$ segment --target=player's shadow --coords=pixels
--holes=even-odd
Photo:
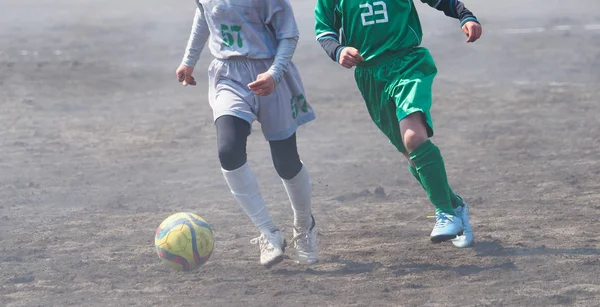
[[[515,247],[505,247],[496,241],[478,241],[473,247],[477,256],[530,256],[553,255],[600,255],[600,249],[590,248],[550,248],[543,245],[535,247],[528,247],[522,244],[519,244]]]
[[[512,271],[518,269],[513,262],[505,262],[505,263],[486,266],[469,265],[451,266],[425,263],[419,264],[403,264],[395,265],[390,268],[395,276],[402,276],[410,274],[417,274],[429,271],[442,271],[453,272],[460,276],[465,276],[491,270],[495,270]]]
[[[383,264],[376,262],[359,262],[338,258],[340,257],[334,257],[321,261],[321,264],[335,264],[335,269],[321,269],[316,266],[301,270],[278,269],[275,273],[288,276],[300,274],[321,275],[332,276],[349,275],[366,273],[370,273],[384,266]]]
[[[319,266],[315,266],[304,270],[297,270],[279,269],[275,271],[278,274],[290,276],[302,274],[330,276],[353,275],[367,273],[371,273],[381,268],[389,270],[396,276],[400,276],[429,271],[445,271],[454,272],[460,276],[464,276],[478,273],[483,271],[492,270],[515,270],[518,268],[511,262],[487,266],[463,265],[457,267],[425,263],[409,264],[384,265],[379,262],[358,262],[335,257],[323,261],[322,264],[327,264],[332,265],[336,268],[324,268]]]
[[[456,266],[451,266],[427,263],[415,263],[384,265],[379,262],[360,262],[343,259],[339,257],[330,257],[332,258],[322,260],[319,264],[326,264],[326,266],[317,265],[306,269],[276,269],[273,273],[289,276],[303,274],[329,276],[354,275],[373,272],[383,268],[389,270],[396,276],[402,276],[410,274],[417,274],[429,271],[442,271],[453,272],[460,276],[465,276],[491,270],[511,271],[517,270],[517,266],[513,262],[508,261],[498,264],[480,266],[467,264]],[[525,256],[548,255],[600,255],[600,249],[586,248],[577,248],[573,249],[559,248],[549,248],[544,246],[534,247],[516,246],[518,247],[503,247],[498,241],[479,241],[472,247],[477,256]],[[600,260],[589,260],[590,264],[600,264]]]

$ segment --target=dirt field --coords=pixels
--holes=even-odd
[[[288,260],[269,271],[258,265],[258,249],[248,241],[258,234],[233,200],[220,173],[211,114],[206,97],[206,68],[211,56],[206,52],[195,74],[200,86],[183,88],[174,80],[174,71],[181,58],[193,15],[194,1],[2,0],[0,4],[0,297],[0,306],[519,306],[600,306],[600,103],[600,10],[596,0],[549,0],[465,1],[484,23],[484,39],[469,46],[455,21],[418,3],[426,34],[424,45],[430,48],[439,66],[433,113],[436,132],[434,139],[443,152],[452,187],[471,203],[471,217],[477,241],[473,248],[460,250],[449,244],[429,244],[432,207],[406,168],[405,161],[370,122],[350,72],[330,61],[316,43],[312,29],[314,0],[293,0],[302,37],[295,59],[319,119],[299,130],[299,148],[314,182],[314,210],[320,230],[321,262],[307,269]],[[154,230],[165,217],[176,211],[194,211],[215,227],[216,250],[211,260],[199,272],[184,274],[173,272],[160,262],[153,249]],[[282,186],[271,163],[267,145],[257,124],[249,144],[249,158],[274,218],[290,238],[292,213]]]

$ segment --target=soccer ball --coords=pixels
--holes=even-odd
[[[156,231],[155,238],[155,248],[158,255],[161,260],[177,271],[191,271],[196,269],[208,261],[213,251],[214,245],[213,233],[210,225],[199,216],[195,214],[186,212],[180,212],[172,215],[165,219],[159,226]]]

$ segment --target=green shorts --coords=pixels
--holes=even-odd
[[[411,49],[404,53],[387,56],[377,59],[374,62],[355,67],[355,80],[365,102],[369,113],[373,121],[378,127],[389,139],[392,144],[401,152],[406,152],[402,139],[398,122],[410,114],[417,112],[423,112],[427,125],[428,137],[433,136],[433,126],[430,114],[430,110],[432,103],[432,86],[437,70],[434,60],[426,48],[419,47]]]

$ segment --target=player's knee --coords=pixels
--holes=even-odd
[[[296,135],[294,134],[287,139],[276,141],[270,141],[271,153],[274,166],[278,174],[281,178],[286,180],[294,178],[298,174],[302,167],[297,148],[296,139]]]
[[[215,122],[217,133],[217,143],[218,155],[222,168],[226,170],[234,170],[245,164],[247,160],[246,155],[246,145],[247,137],[250,133],[250,124],[244,120],[230,115],[226,115],[218,118]]]
[[[239,146],[232,142],[226,142],[218,145],[218,155],[220,162],[222,168],[229,171],[237,169],[245,164],[247,159],[245,149],[241,146]]]
[[[406,130],[403,136],[404,145],[409,152],[414,150],[418,147],[428,139],[427,134],[428,133],[419,133],[418,131],[412,130]]]
[[[409,152],[414,150],[428,139],[427,123],[426,123],[424,115],[420,112],[416,112],[411,114],[402,120],[400,122],[400,128],[402,135],[402,139],[406,148]]]
[[[278,156],[280,157],[273,156],[273,162],[274,166],[279,176],[283,179],[288,180],[294,178],[300,171],[302,167],[302,164],[297,154],[295,156],[285,157]]]

